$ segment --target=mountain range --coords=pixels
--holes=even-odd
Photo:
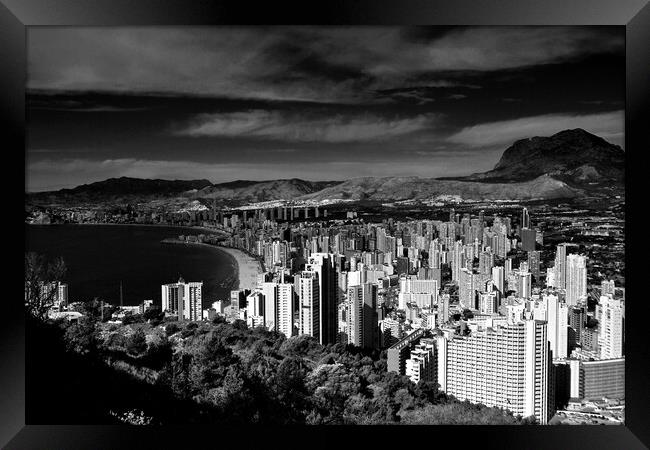
[[[463,177],[446,178],[396,177],[367,177],[341,181],[307,181],[295,178],[291,179],[258,181],[240,180],[212,185],[208,180],[147,180],[121,177],[57,191],[27,194],[27,201],[34,204],[61,203],[74,203],[146,200],[174,197],[202,198],[226,202],[248,203],[275,200],[307,200],[318,201],[339,199],[384,201],[419,200],[450,196],[467,200],[520,200],[570,198],[598,194],[611,195],[612,191],[620,192],[624,189],[625,153],[622,148],[582,129],[563,130],[549,137],[535,137],[519,140],[506,149],[498,162],[492,170]]]
[[[584,187],[584,182],[624,182],[625,154],[621,147],[612,144],[600,137],[581,129],[563,130],[549,137],[536,137],[519,140],[505,150],[501,158],[494,168],[488,172],[475,174],[463,178],[464,180],[498,182],[524,181],[546,174],[577,187]]]
[[[40,192],[28,194],[28,199],[34,202],[54,202],[59,203],[76,202],[80,203],[95,202],[101,202],[119,199],[165,197],[176,195],[183,192],[202,189],[213,184],[208,180],[176,180],[144,179],[125,177],[120,177],[78,186],[71,189],[63,189],[56,191]]]

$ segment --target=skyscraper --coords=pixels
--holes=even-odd
[[[472,309],[476,307],[475,300],[476,293],[475,284],[475,277],[471,270],[464,268],[460,271],[459,284],[459,288],[458,292],[460,305],[465,308],[472,308]]]
[[[270,282],[262,282],[262,292],[264,296],[264,321],[265,325],[268,330],[275,330],[277,317],[277,300],[278,302],[277,293],[278,295],[277,288],[278,284]]]
[[[440,245],[436,239],[431,242],[429,248],[429,258],[428,262],[430,268],[439,269],[440,267]]]
[[[529,270],[538,282],[541,274],[540,270],[541,252],[536,250],[527,252],[527,259]]]
[[[566,257],[566,276],[565,280],[566,296],[566,301],[569,306],[573,306],[577,304],[582,300],[586,299],[587,293],[587,278],[586,257],[581,255],[571,254]]]
[[[299,332],[300,335],[309,335],[318,339],[321,335],[320,328],[320,295],[319,276],[318,272],[312,271],[303,271],[298,279],[299,311],[299,321],[300,325]]]
[[[458,281],[460,276],[460,272],[464,265],[464,259],[465,259],[463,250],[462,241],[456,241],[454,244],[451,256],[451,269],[452,281]]]
[[[522,213],[522,227],[523,229],[527,229],[530,228],[530,219],[529,214],[527,208],[524,207]]]
[[[479,273],[484,274],[491,274],[494,263],[494,254],[490,251],[485,251],[480,253],[479,258]]]
[[[276,330],[291,338],[294,334],[293,314],[294,310],[293,305],[294,292],[294,288],[293,284],[287,283],[279,283],[276,287]]]
[[[450,298],[449,294],[443,294],[439,299],[438,303],[437,316],[438,325],[440,326],[446,323],[449,319],[449,313],[450,315],[449,308]]]
[[[459,399],[494,407],[506,408],[514,413],[526,417],[534,415],[541,424],[546,424],[554,411],[549,406],[549,370],[548,345],[546,333],[546,323],[542,321],[527,320],[500,326],[480,329],[469,336],[445,335],[437,336],[438,362],[437,380],[441,390]]]
[[[59,282],[56,282],[57,286],[56,303],[63,306],[67,306],[68,304],[68,284]]]
[[[522,250],[529,252],[535,250],[536,242],[536,236],[537,232],[533,229],[524,228],[521,230],[522,246]]]
[[[505,280],[504,275],[504,267],[502,266],[492,267],[492,279],[494,286],[499,292],[502,296],[505,292],[504,291]]]
[[[554,286],[560,289],[565,289],[566,285],[566,265],[567,253],[570,247],[574,245],[567,243],[562,243],[557,246],[555,259],[554,266]]]
[[[597,314],[599,322],[599,329],[598,342],[601,359],[608,359],[619,358],[623,356],[623,343],[624,339],[623,332],[624,302],[620,299],[614,299],[611,295],[601,296],[599,301]]]
[[[334,264],[333,255],[326,253],[312,253],[305,267],[305,271],[313,271],[318,273],[319,295],[319,336],[317,336],[321,345],[326,345],[330,343],[336,343],[338,328],[338,304],[337,300],[338,296],[337,288],[338,278]]]
[[[493,314],[498,312],[498,292],[494,291],[490,289],[486,292],[480,292],[479,295],[478,305],[478,309],[481,314]],[[493,285],[489,282],[490,287]]]
[[[555,292],[543,292],[540,303],[538,302],[534,311],[534,318],[538,320],[543,320],[547,321],[547,334],[553,359],[561,359],[567,357],[568,349],[568,305],[560,300],[558,296]]]
[[[186,304],[187,308],[184,308],[184,318],[193,321],[197,321],[202,319],[202,282],[190,282],[186,284],[185,295]]]
[[[202,282],[191,282],[187,283],[180,277],[178,282],[161,286],[162,311],[169,311],[170,313],[177,314],[179,318],[193,321],[202,320]]]
[[[531,297],[532,291],[532,286],[531,273],[529,272],[519,270],[515,272],[517,281],[516,290],[519,296],[519,297],[527,299]]]
[[[264,323],[267,329],[280,331],[288,337],[293,336],[293,297],[294,289],[293,284],[285,283],[263,282],[261,290],[264,296],[264,306],[263,311],[264,319]]]
[[[574,306],[569,309],[569,325],[575,332],[575,338],[576,342],[581,343],[582,332],[584,328],[585,318],[585,311],[584,307],[580,306]]]
[[[181,277],[177,283],[167,284],[161,286],[162,311],[168,311],[179,316],[179,318],[183,316],[182,312],[183,308],[184,289],[185,285],[184,281]]]
[[[348,305],[347,330],[348,343],[361,347],[368,348],[377,348],[379,343],[377,308],[377,288],[376,284],[366,283],[362,285],[352,286],[348,287]]]
[[[504,261],[504,277],[507,279],[509,277],[513,270],[513,259],[514,258],[510,257]]]

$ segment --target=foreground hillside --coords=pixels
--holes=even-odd
[[[286,338],[282,335],[259,328],[249,330],[241,320],[231,324],[218,319],[213,323],[196,323],[160,322],[160,318],[149,316],[150,321],[124,325],[106,324],[96,320],[97,305],[89,304],[86,313],[91,317],[77,324],[42,325],[61,329],[68,353],[84,355],[84,361],[101,361],[117,374],[128,374],[148,391],[155,387],[183,407],[186,416],[173,415],[161,408],[160,402],[142,402],[140,420],[149,423],[172,423],[270,424],[522,424],[531,422],[499,409],[457,401],[438,391],[436,384],[427,382],[413,383],[406,377],[386,371],[386,356],[377,352],[366,352],[351,346],[334,345],[324,347],[308,336]],[[123,411],[107,397],[100,403],[113,410]],[[115,389],[109,383],[101,388],[107,392]],[[188,402],[195,405],[195,412],[188,407]]]

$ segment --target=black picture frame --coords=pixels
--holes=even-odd
[[[157,428],[117,426],[57,426],[25,424],[25,345],[23,307],[19,292],[14,295],[5,294],[3,311],[6,319],[0,329],[0,447],[8,449],[133,448],[217,446],[232,441],[247,448],[274,444],[307,447],[315,444],[348,445],[349,435],[360,438],[365,445],[412,445],[413,438],[425,445],[477,445],[483,448],[537,448],[641,449],[650,446],[649,414],[650,386],[646,368],[650,353],[646,344],[642,291],[635,277],[642,268],[631,263],[635,253],[642,252],[644,234],[631,241],[630,234],[635,215],[640,216],[630,204],[634,199],[633,167],[644,167],[641,159],[650,147],[646,129],[650,80],[650,7],[647,0],[458,0],[454,1],[424,0],[375,0],[304,2],[196,1],[170,0],[0,0],[0,111],[6,155],[20,162],[20,151],[25,152],[26,26],[204,25],[308,24],[369,25],[618,25],[626,28],[626,116],[625,121],[626,175],[626,234],[627,297],[633,297],[628,308],[626,326],[626,426],[522,427],[489,426],[473,427],[335,427],[291,428],[287,430],[180,426]],[[17,190],[18,181],[7,183],[7,193]],[[4,159],[9,172],[20,172]],[[19,203],[22,197],[7,195]],[[5,260],[12,261],[19,255],[10,255]],[[638,242],[635,250],[627,242]]]

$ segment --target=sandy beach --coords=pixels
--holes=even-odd
[[[229,254],[236,260],[238,269],[237,269],[239,281],[238,289],[255,289],[257,282],[257,276],[262,273],[262,268],[260,262],[247,254],[241,250],[227,247],[217,246],[214,247]]]
[[[189,245],[202,246],[215,249],[226,253],[233,257],[236,263],[236,268],[238,281],[238,285],[237,289],[254,289],[257,284],[257,275],[263,273],[262,267],[260,261],[250,256],[241,250],[233,248],[198,242],[190,242],[180,241],[175,238],[168,238],[160,242],[178,245]]]

